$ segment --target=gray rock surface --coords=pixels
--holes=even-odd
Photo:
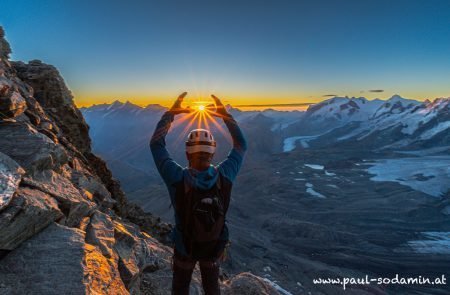
[[[63,213],[59,209],[57,202],[49,195],[41,191],[24,187],[18,189],[13,199],[7,208],[0,213],[0,249],[8,250],[12,250],[26,240],[36,234],[54,221],[63,217]]]
[[[0,262],[0,294],[21,294],[86,294],[87,288],[83,283],[85,275],[85,271],[83,266],[84,254],[84,233],[80,230],[54,224],[29,240],[21,244],[17,250],[10,253]]]
[[[6,154],[13,159],[24,168],[31,173],[47,169],[56,168],[58,169],[63,163],[67,162],[67,155],[64,149],[59,145],[54,142],[47,136],[37,131],[34,126],[21,122],[0,122],[0,138],[2,138],[2,143],[0,146],[0,152]]]
[[[16,162],[6,155],[0,152],[0,210],[1,210],[8,205],[12,198],[14,193],[18,187],[20,181],[22,176],[25,172]]]

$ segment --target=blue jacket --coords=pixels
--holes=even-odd
[[[232,183],[236,177],[240,169],[247,147],[247,143],[241,130],[232,116],[226,117],[223,120],[232,137],[233,142],[233,146],[226,159],[216,166],[212,165],[207,169],[203,171],[199,171],[193,168],[187,167],[182,167],[171,158],[166,147],[165,138],[174,119],[174,115],[167,111],[163,115],[156,127],[150,142],[150,147],[156,166],[168,189],[173,208],[176,208],[175,199],[175,184],[183,180],[187,181],[192,187],[196,187],[202,189],[209,189],[214,185],[220,173],[224,177]],[[176,225],[172,231],[170,237],[177,251],[186,255],[186,249],[182,240],[182,234],[178,230]],[[226,225],[220,240],[228,241],[228,229]],[[179,224],[179,218],[174,209],[175,224]]]

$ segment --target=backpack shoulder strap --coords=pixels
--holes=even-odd
[[[220,172],[216,166],[215,169],[216,170],[218,174],[218,178],[216,182],[216,185],[219,190],[221,189],[222,185],[222,180],[221,178],[222,176]]]

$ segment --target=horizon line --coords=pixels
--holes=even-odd
[[[272,107],[270,106],[279,107],[286,107],[305,106],[309,106],[309,105],[318,103],[320,102],[307,102],[303,103],[289,103],[271,104],[245,104],[233,105],[229,104],[233,107]]]
[[[401,98],[414,100],[419,101],[434,100],[429,98],[421,99],[407,98],[397,94],[395,94],[389,97],[383,98],[376,97],[378,98],[369,99],[363,96],[355,97],[357,96],[347,96],[349,95],[341,96],[337,95],[332,97],[327,97],[321,96],[324,98],[320,101],[314,102],[289,103],[283,103],[267,104],[269,103],[261,104],[238,104],[234,105],[229,103],[225,103],[224,105],[230,105],[237,108],[240,107],[244,108],[253,107],[259,108],[268,107],[304,107],[309,106],[313,104],[317,104],[322,102],[336,97],[349,98],[364,98],[368,100],[381,100],[386,101],[395,96],[400,96]],[[146,104],[136,103],[129,99],[122,99],[118,98],[110,102],[93,102],[89,105],[85,104],[79,105],[76,98],[74,96],[73,100],[77,108],[88,108],[97,105],[107,104],[106,105],[112,104],[117,101],[121,103],[125,103],[129,102],[140,107],[145,107],[151,105],[158,105],[162,107],[170,107],[160,103],[150,103]],[[434,99],[445,98],[447,97],[436,97]]]

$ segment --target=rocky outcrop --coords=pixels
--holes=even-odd
[[[117,181],[113,178],[104,161],[92,153],[88,133],[89,128],[73,101],[73,97],[56,68],[36,60],[26,63],[9,61],[10,48],[0,26],[0,294],[170,294],[172,248],[164,244],[171,226],[127,201]],[[225,294],[277,294],[276,290],[261,279],[247,274],[237,276],[222,283],[221,288]],[[200,294],[200,273],[196,268],[192,284],[192,294]]]

